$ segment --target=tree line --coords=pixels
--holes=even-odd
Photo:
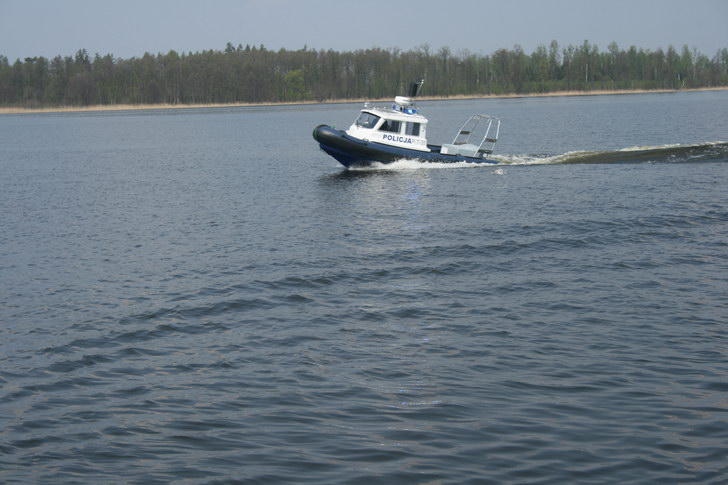
[[[685,45],[679,53],[674,47],[652,51],[632,46],[624,51],[613,41],[604,52],[586,40],[582,45],[562,47],[554,40],[547,46],[541,45],[528,55],[518,44],[511,49],[499,49],[487,55],[464,51],[452,52],[448,46],[435,50],[426,44],[411,50],[373,48],[353,51],[315,50],[307,47],[297,50],[270,50],[262,46],[234,46],[229,42],[225,49],[179,54],[173,50],[167,53],[122,59],[109,54],[92,56],[83,48],[73,56],[20,58],[11,64],[6,56],[0,55],[0,105],[29,107],[130,104],[190,104],[282,102],[388,98],[404,92],[411,81],[424,78],[426,82],[422,95],[436,96],[543,93],[547,92],[634,89],[673,89],[728,86],[728,48],[721,49],[711,58]]]

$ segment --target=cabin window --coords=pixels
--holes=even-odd
[[[398,133],[400,132],[401,123],[400,121],[392,120],[385,120],[381,127],[378,129],[381,131],[385,131],[389,132]]]
[[[375,127],[380,118],[381,117],[366,112],[362,112],[355,124],[360,127],[365,128],[371,129]]]
[[[406,134],[408,135],[415,136],[419,136],[420,134],[420,123],[407,122],[406,127]]]

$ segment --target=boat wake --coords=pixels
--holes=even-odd
[[[493,155],[494,159],[504,164],[515,165],[571,164],[633,163],[678,163],[724,161],[728,161],[728,142],[706,142],[708,143],[684,145],[679,144],[671,145],[632,147],[611,151],[575,151],[557,155]]]
[[[630,147],[618,150],[608,151],[575,151],[554,155],[492,155],[491,158],[503,165],[538,165],[583,164],[636,163],[680,163],[703,162],[728,162],[728,142],[709,142],[700,144]],[[434,162],[424,162],[413,159],[403,159],[387,164],[375,163],[366,167],[350,167],[348,171],[397,170],[413,170],[447,168],[492,168],[500,166],[486,163],[458,162],[454,163]]]

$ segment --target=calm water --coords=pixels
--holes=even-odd
[[[485,112],[503,119],[498,166],[421,167],[405,161],[388,170],[346,171],[318,149],[310,133],[319,122],[348,127],[360,105],[49,115],[0,115],[0,483],[383,483],[727,483],[728,472],[728,145],[705,143],[728,141],[728,91],[718,92],[565,98],[424,102],[419,107],[431,120],[431,141],[447,141],[470,113]]]

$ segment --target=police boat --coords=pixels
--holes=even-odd
[[[460,129],[451,143],[439,145],[428,144],[426,135],[428,119],[418,112],[415,101],[423,82],[411,83],[407,96],[396,96],[392,108],[370,107],[367,102],[356,120],[345,132],[324,124],[315,127],[313,137],[319,144],[321,149],[347,168],[364,167],[380,164],[388,164],[404,159],[425,162],[455,163],[460,162],[499,164],[499,162],[486,157],[492,153],[500,131],[500,120],[492,116],[480,114],[473,115]]]

